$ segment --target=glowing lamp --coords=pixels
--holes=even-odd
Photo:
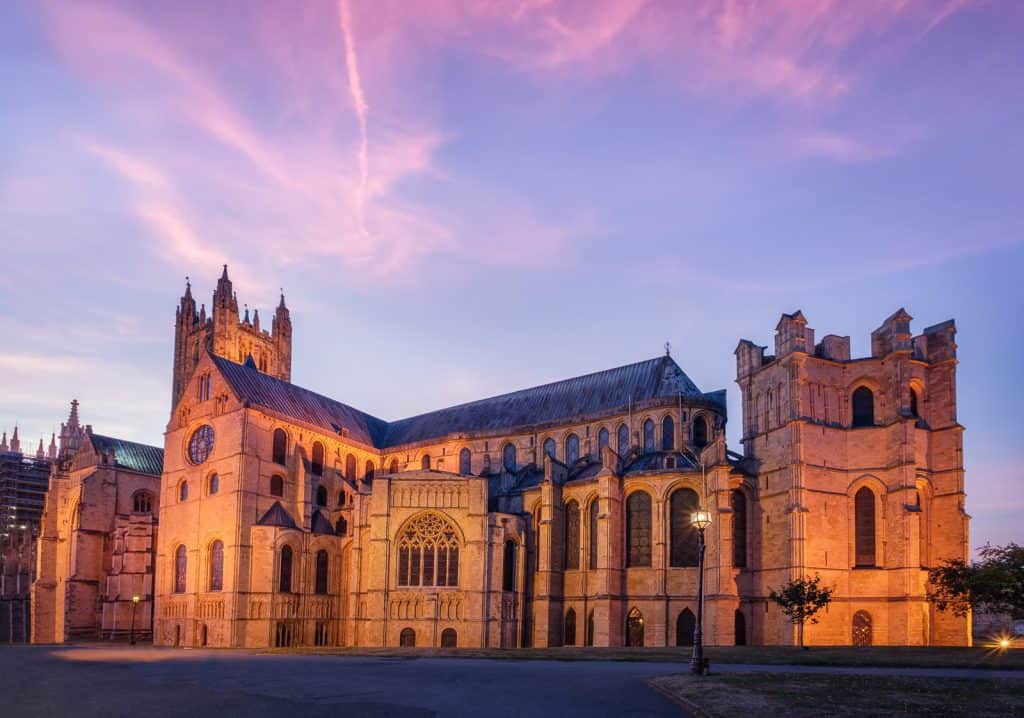
[[[132,602],[136,604],[140,601],[140,596],[138,595],[133,595],[132,598]]]
[[[692,525],[700,530],[706,529],[712,522],[711,515],[709,511],[701,509],[692,514]]]

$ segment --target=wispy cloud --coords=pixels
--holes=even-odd
[[[352,27],[351,11],[347,0],[339,0],[339,20],[344,40],[347,76],[353,104],[359,123],[359,143],[358,158],[360,174],[357,196],[357,213],[360,232],[365,236],[368,235],[365,219],[365,207],[369,178],[368,123],[367,119],[369,108],[365,98],[358,66],[358,59]]]

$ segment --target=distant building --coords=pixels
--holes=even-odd
[[[49,479],[50,467],[56,452],[55,440],[52,436],[49,451],[44,451],[42,438],[34,455],[23,454],[16,426],[9,444],[5,430],[0,441],[0,539],[21,531],[37,532]]]
[[[35,576],[36,564],[35,548],[36,544],[34,532],[28,528],[10,532],[0,538],[0,644],[9,643],[27,643],[30,639],[30,589]]]
[[[59,454],[54,464],[38,541],[38,578],[32,588],[33,641],[60,642],[73,639],[126,638],[133,629],[139,637],[149,638],[152,624],[153,573],[163,449],[93,433],[92,426],[80,426],[77,401],[73,401],[68,421],[62,425]]]

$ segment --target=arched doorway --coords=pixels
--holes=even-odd
[[[455,629],[451,628],[447,628],[442,631],[441,638],[441,647],[446,648],[452,648],[457,647],[457,633]]]
[[[695,616],[689,608],[684,608],[677,617],[676,626],[676,646],[693,646],[696,621]]]
[[[400,647],[415,647],[416,639],[416,635],[414,629],[410,628],[404,628],[400,634]]]
[[[870,614],[866,611],[861,610],[856,612],[853,617],[852,630],[852,642],[854,646],[872,646],[872,619]]]
[[[575,610],[571,607],[566,613],[564,627],[564,635],[563,646],[576,646],[576,637],[577,619]]]
[[[642,647],[644,644],[644,620],[639,610],[633,607],[628,614],[626,624],[626,645],[630,647]]]
[[[736,646],[743,646],[747,645],[746,632],[746,625],[745,616],[742,611],[737,609],[734,615],[734,641]]]

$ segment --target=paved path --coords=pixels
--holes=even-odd
[[[647,686],[646,678],[680,671],[679,663],[528,661],[496,659],[390,658],[338,656],[267,655],[245,652],[131,648],[59,648],[43,647],[0,648],[0,716],[137,716],[144,718],[173,715],[262,718],[266,716],[360,717],[485,716],[492,718],[527,716],[683,716],[677,705]]]
[[[760,664],[712,664],[712,673],[762,672],[779,673],[810,673],[899,676],[952,678],[1007,678],[1024,680],[1024,670],[1011,670],[955,668],[883,667],[857,666],[823,666]]]

